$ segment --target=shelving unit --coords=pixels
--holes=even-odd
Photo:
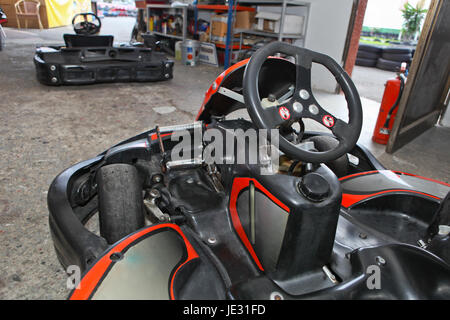
[[[304,39],[304,35],[306,34],[306,27],[308,24],[308,14],[306,14],[304,22],[304,27],[301,33],[297,34],[287,34],[283,33],[283,28],[284,26],[286,13],[289,6],[300,6],[307,7],[309,13],[309,3],[302,1],[294,0],[228,0],[228,6],[220,5],[221,9],[226,9],[223,7],[227,7],[228,16],[227,23],[227,34],[225,48],[225,58],[224,67],[225,69],[229,67],[232,50],[245,48],[242,43],[243,39],[243,34],[249,34],[259,36],[277,38],[278,41],[282,41],[285,39]],[[234,12],[240,8],[243,10],[249,10],[254,11],[254,8],[246,6],[244,5],[256,5],[260,6],[281,5],[280,22],[280,29],[279,33],[248,29],[239,29],[233,30]],[[239,46],[232,44],[232,39],[236,33],[240,33],[240,39]],[[237,1],[240,3],[236,6]]]
[[[217,48],[225,49],[225,55],[224,68],[227,69],[230,64],[230,58],[233,50],[249,48],[248,46],[243,45],[243,35],[246,34],[258,36],[276,38],[280,41],[287,39],[303,39],[306,32],[306,27],[308,23],[308,14],[306,14],[302,33],[296,34],[284,34],[283,30],[287,8],[291,6],[300,6],[309,7],[309,3],[303,1],[295,0],[229,0],[227,4],[219,5],[199,4],[195,0],[193,5],[187,6],[173,7],[169,4],[150,4],[146,5],[146,11],[147,31],[159,36],[182,40],[187,40],[187,14],[188,10],[194,10],[195,28],[195,35],[197,32],[198,10],[205,10],[213,11],[217,13],[227,13],[227,31],[225,43],[215,43]],[[281,4],[280,25],[280,31],[276,33],[264,31],[248,29],[237,29],[233,30],[233,23],[236,11],[256,11],[255,7],[250,6],[275,6]],[[151,11],[156,9],[169,9],[182,10],[183,23],[182,30],[182,35],[176,35],[164,33],[156,31],[150,31],[148,23]],[[235,34],[239,34],[239,44],[234,44],[233,39]]]
[[[151,32],[153,34],[164,37],[176,39],[183,40],[183,41],[187,39],[187,14],[188,6],[182,6],[176,7],[172,6],[169,4],[147,4],[146,7],[146,15],[145,15],[147,26],[147,32]],[[149,21],[150,13],[152,9],[170,9],[181,10],[182,12],[182,17],[183,21],[182,28],[182,35],[177,35],[160,32],[154,31],[150,31],[150,27],[148,21]]]
[[[255,8],[248,6],[235,5],[235,0],[229,0],[228,5],[211,5],[197,4],[194,1],[195,19],[197,22],[198,10],[211,10],[217,13],[221,13],[228,12],[227,25],[227,29],[226,44],[216,43],[217,48],[225,49],[225,56],[224,67],[226,70],[229,66],[230,62],[231,51],[234,49],[238,49],[243,47],[241,43],[239,45],[231,44],[231,39],[230,35],[232,32],[232,22],[234,19],[234,12],[239,11],[255,11]]]
[[[238,30],[242,33],[270,37],[276,37],[279,41],[283,41],[283,39],[304,39],[304,35],[306,32],[306,27],[308,23],[308,15],[305,16],[304,27],[301,34],[287,34],[283,33],[283,29],[285,20],[286,13],[288,6],[297,6],[308,7],[309,11],[309,3],[301,1],[293,0],[266,0],[268,1],[260,0],[240,0],[239,2],[243,4],[249,4],[261,6],[277,5],[281,5],[280,31],[278,33],[261,31],[257,30]]]

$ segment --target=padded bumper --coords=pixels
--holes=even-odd
[[[125,47],[71,48],[49,48],[43,47],[37,49],[34,59],[37,75],[37,80],[43,84],[55,86],[64,85],[74,85],[113,82],[147,82],[167,80],[173,78],[173,68],[174,62],[166,58],[164,54],[158,52],[154,52],[150,49],[146,48]]]

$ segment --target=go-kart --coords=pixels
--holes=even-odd
[[[74,16],[72,23],[75,34],[64,34],[65,46],[46,46],[37,48],[34,59],[38,81],[43,84],[55,86],[62,85],[76,85],[109,82],[144,82],[168,80],[173,77],[173,68],[174,62],[160,52],[155,52],[154,47],[144,47],[140,44],[134,45],[114,46],[114,37],[110,35],[98,35],[101,28],[101,20],[94,13],[81,13]]]
[[[450,299],[449,184],[406,173],[385,169],[364,147],[357,144],[362,125],[362,109],[358,92],[347,74],[331,57],[281,42],[273,42],[256,51],[251,58],[235,64],[219,76],[208,90],[195,122],[190,124],[156,128],[119,143],[96,157],[77,164],[58,174],[48,192],[49,223],[57,255],[64,268],[79,268],[82,273],[81,283],[70,293],[70,299],[425,299]],[[340,119],[327,111],[317,101],[311,89],[311,67],[314,62],[324,66],[335,76],[347,99],[348,119]],[[330,134],[304,131],[304,119],[316,121],[330,130]],[[228,151],[223,158],[206,150],[225,139]],[[246,107],[251,120],[229,118],[232,112]],[[254,141],[245,136],[251,131],[277,133],[265,139],[263,134]],[[279,57],[274,54],[295,58],[295,62]],[[187,148],[180,149],[180,140],[185,141]],[[251,159],[258,152],[258,162]]]

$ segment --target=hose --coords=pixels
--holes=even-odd
[[[390,109],[387,115],[386,120],[383,127],[387,129],[389,126],[390,119],[393,112],[398,105],[399,103],[404,89],[405,81],[406,80],[404,75],[402,74],[399,75],[400,81],[400,89],[399,94],[395,102],[391,108]]]

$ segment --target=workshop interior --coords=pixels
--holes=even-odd
[[[222,300],[234,304],[280,300],[450,300],[450,58],[450,1],[440,0],[108,0],[0,0],[0,116],[2,120],[0,216],[0,300]],[[238,314],[262,316],[271,306],[241,309]],[[188,310],[193,316],[211,309]]]

